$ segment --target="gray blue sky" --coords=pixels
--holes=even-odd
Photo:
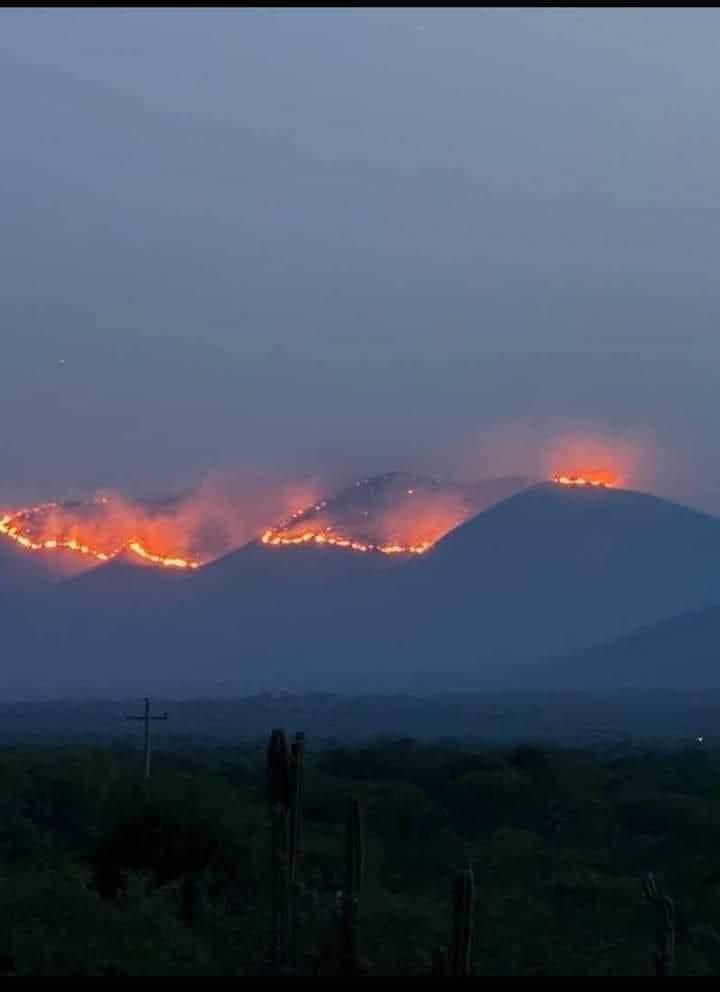
[[[101,484],[143,489],[185,484],[214,468],[239,464],[268,465],[292,472],[420,468],[458,456],[491,470],[485,439],[514,429],[531,449],[537,438],[588,422],[612,436],[652,437],[659,446],[658,488],[720,511],[719,287],[720,209],[720,12],[715,10],[71,9],[5,9],[0,21],[0,499],[27,492],[52,495]]]

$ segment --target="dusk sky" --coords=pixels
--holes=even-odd
[[[713,10],[7,9],[0,12],[0,421],[0,500],[27,494],[52,497],[107,484],[140,491],[189,484],[215,468],[254,465],[294,472],[360,472],[455,466],[477,476],[523,468],[523,456],[554,435],[586,429],[653,450],[654,488],[720,513],[720,332],[720,58],[720,12]]]

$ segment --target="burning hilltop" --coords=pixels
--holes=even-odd
[[[0,536],[66,574],[120,558],[170,571],[192,571],[229,551],[256,539],[267,548],[309,545],[340,548],[360,552],[402,556],[423,554],[448,532],[475,513],[523,487],[524,479],[499,479],[473,485],[455,484],[399,472],[362,479],[331,496],[312,501],[310,487],[204,485],[195,493],[171,499],[148,501],[130,500],[118,494],[101,494],[82,502],[46,503],[0,513]],[[288,513],[290,500],[303,500],[300,508]]]
[[[560,474],[552,476],[552,482],[560,485],[577,487],[616,488],[622,483],[617,474],[607,470],[587,470]]]
[[[510,479],[475,485],[456,484],[399,472],[394,472],[360,480],[332,497],[296,511],[282,524],[266,529],[261,537],[262,543],[270,547],[309,545],[336,547],[364,553],[374,552],[390,555],[417,555],[425,553],[443,536],[485,507],[522,487],[524,480]]]
[[[314,492],[309,485],[294,485],[248,473],[227,473],[209,478],[193,491],[174,497],[133,499],[116,492],[99,493],[85,500],[47,503],[0,512],[0,535],[17,548],[47,562],[52,571],[67,575],[121,558],[131,562],[153,566],[169,571],[194,571],[209,561],[256,538],[270,520],[281,518],[299,500],[308,501]]]
[[[160,535],[146,536],[148,516],[139,514],[129,530],[122,527],[109,498],[103,497],[84,504],[65,504],[49,503],[18,509],[0,516],[0,534],[27,552],[56,554],[68,552],[92,562],[106,563],[124,554],[151,565],[169,569],[182,570],[199,568],[201,561],[160,550]]]

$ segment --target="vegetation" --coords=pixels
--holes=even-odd
[[[615,754],[525,745],[489,748],[427,744],[407,739],[319,751],[277,730],[266,743],[157,752],[147,784],[137,751],[91,747],[14,747],[0,752],[0,973],[26,976],[257,975],[272,973],[303,975],[712,975],[720,972],[720,756],[695,743],[667,753],[629,751]]]

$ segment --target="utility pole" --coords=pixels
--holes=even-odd
[[[125,716],[129,720],[139,720],[144,722],[144,761],[145,767],[144,776],[145,780],[150,779],[150,755],[151,751],[150,742],[150,720],[168,720],[168,715],[167,711],[160,715],[151,715],[150,710],[150,701],[148,697],[145,697],[144,706],[144,714],[140,716]]]

